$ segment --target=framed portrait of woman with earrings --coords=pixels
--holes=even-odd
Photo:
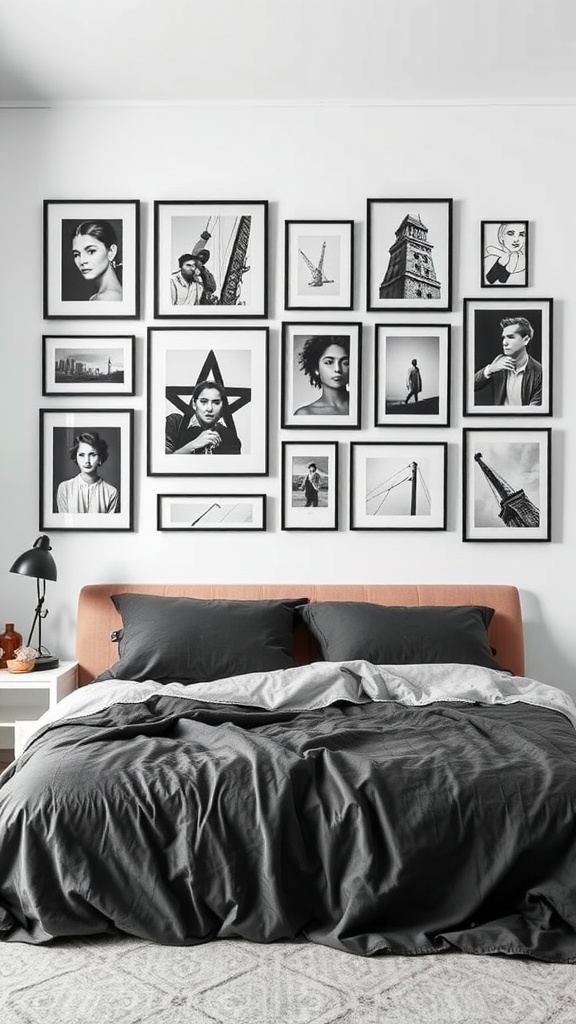
[[[44,297],[44,319],[136,319],[139,315],[140,286],[139,261],[140,200],[107,200],[103,201],[45,200],[43,209]]]
[[[282,377],[281,424],[283,428],[318,429],[340,429],[361,428],[361,347],[362,323],[315,322],[311,323],[282,323]]]

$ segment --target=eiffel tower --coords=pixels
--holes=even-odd
[[[485,463],[481,453],[476,453],[473,458],[484,474],[500,506],[499,516],[507,527],[538,527],[540,523],[540,515],[539,510],[526,495],[523,489],[516,490],[494,470]]]

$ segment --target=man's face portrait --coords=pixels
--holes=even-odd
[[[520,328],[518,324],[511,324],[506,326],[502,330],[502,346],[504,354],[508,356],[515,357],[525,349],[530,339],[528,335],[524,335],[520,333]]]

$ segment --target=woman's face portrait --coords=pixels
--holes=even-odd
[[[109,250],[103,242],[91,235],[80,235],[73,238],[72,249],[72,255],[77,268],[85,279],[90,281],[100,278],[105,272],[116,255],[117,246],[113,244]]]
[[[197,399],[193,401],[193,407],[200,424],[206,426],[210,426],[216,423],[222,415],[223,400],[218,390],[214,388],[206,388],[200,394]]]
[[[504,248],[510,252],[520,252],[524,248],[526,232],[524,224],[516,223],[508,223],[500,225],[499,234],[499,239]]]
[[[333,388],[339,390],[347,388],[349,378],[349,356],[343,346],[336,344],[330,344],[326,349],[319,359],[318,368],[320,383],[322,387]]]
[[[100,459],[98,453],[94,447],[85,442],[81,442],[78,446],[76,457],[76,461],[80,471],[90,475],[95,473],[100,463]]]

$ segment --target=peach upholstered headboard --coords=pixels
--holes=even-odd
[[[386,605],[482,605],[494,608],[495,613],[489,628],[489,638],[499,662],[518,675],[524,675],[524,650],[520,600],[518,589],[507,585],[462,585],[458,584],[384,585],[339,584],[333,585],[287,584],[262,585],[124,584],[86,585],[79,594],[76,650],[79,667],[78,685],[86,684],[118,660],[118,647],[110,639],[110,634],[123,624],[110,598],[120,592],[209,599],[269,600],[283,598],[308,597],[310,601],[363,601]],[[303,624],[296,632],[294,657],[297,664],[304,664],[320,658],[319,648]]]

